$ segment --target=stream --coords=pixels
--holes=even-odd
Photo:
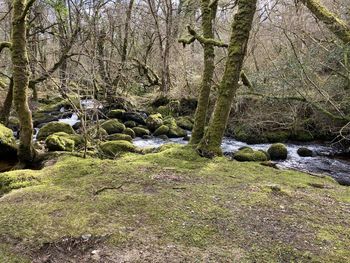
[[[292,169],[305,172],[320,174],[325,174],[331,176],[341,184],[350,185],[350,159],[345,159],[335,158],[340,152],[330,146],[312,143],[286,143],[288,151],[288,156],[286,160],[276,162],[279,168]],[[262,149],[266,151],[271,144],[255,144],[251,145],[243,142],[238,141],[232,138],[224,138],[221,146],[224,153],[230,155],[235,152],[241,147],[248,146],[256,150]],[[150,147],[157,147],[169,143],[187,144],[189,142],[180,138],[176,138],[165,140],[154,137],[149,139],[135,138],[133,141],[134,145],[141,148]],[[306,147],[313,151],[313,157],[302,157],[297,154],[297,150],[301,147]],[[78,122],[79,122],[78,117],[74,112],[71,117],[58,120],[61,122],[67,123],[72,126]],[[101,107],[90,100],[83,100],[81,103],[85,109],[98,108]],[[60,110],[64,113],[64,108]],[[188,133],[189,137],[192,133]]]
[[[319,174],[325,174],[331,176],[340,183],[350,185],[350,160],[344,160],[332,157],[340,152],[330,146],[308,143],[286,143],[288,154],[286,161],[277,161],[277,166],[280,168],[294,169],[300,171]],[[249,144],[238,141],[232,138],[224,138],[221,146],[224,153],[229,155],[237,151],[240,147],[248,146],[256,150],[267,150],[272,144]],[[147,139],[137,138],[133,140],[133,144],[141,148],[150,147],[158,147],[164,144],[171,143],[186,144],[189,143],[181,138],[171,139],[165,141],[158,138]],[[301,147],[306,147],[313,151],[314,157],[301,157],[297,154],[297,150]]]

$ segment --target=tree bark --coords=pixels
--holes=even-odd
[[[238,0],[238,12],[235,14],[231,30],[231,36],[228,51],[228,57],[226,62],[224,74],[220,84],[218,96],[213,116],[211,120],[207,131],[197,148],[198,152],[203,156],[208,157],[213,157],[217,155],[222,155],[221,144],[233,100],[238,87],[238,83],[243,62],[246,52],[250,31],[252,27],[252,23],[256,9],[257,0]]]
[[[2,107],[0,115],[0,122],[1,122],[6,126],[7,126],[11,110],[13,98],[13,80],[11,77],[10,81],[7,94]]]
[[[32,116],[28,104],[28,95],[27,97],[29,82],[29,65],[27,53],[26,24],[26,16],[30,7],[35,1],[14,0],[13,5],[12,37],[12,49],[11,51],[13,67],[13,80],[14,84],[13,88],[14,94],[14,103],[20,122],[20,143],[18,151],[18,157],[21,163],[25,163],[26,164],[32,162],[35,156],[35,153],[32,142],[33,130]]]
[[[204,133],[205,126],[207,123],[207,111],[209,104],[209,99],[212,83],[213,76],[215,67],[214,62],[215,58],[214,47],[211,43],[203,43],[204,53],[204,67],[203,71],[201,87],[197,108],[195,114],[195,118],[192,136],[189,143],[195,145],[199,143],[203,137]],[[214,2],[212,6],[210,6],[210,0],[202,0],[201,5],[202,21],[202,25],[203,37],[206,39],[214,39],[213,26],[213,21],[216,17],[217,1]]]

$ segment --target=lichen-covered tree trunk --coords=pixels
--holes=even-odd
[[[205,126],[207,122],[207,111],[209,103],[209,99],[213,76],[215,67],[214,64],[215,56],[214,49],[214,45],[207,43],[203,43],[204,53],[204,66],[202,78],[201,88],[199,96],[197,108],[196,110],[193,131],[190,142],[190,144],[197,145],[203,137],[204,133]],[[217,7],[217,0],[210,6],[210,0],[202,0],[201,3],[202,21],[202,25],[203,37],[207,39],[214,39],[213,26],[213,20],[215,19]]]
[[[328,29],[332,32],[341,40],[346,44],[350,44],[350,29],[349,25],[335,14],[331,12],[318,1],[320,0],[301,0],[302,3],[321,21],[326,25]]]
[[[14,97],[14,103],[20,122],[20,143],[18,151],[18,156],[21,163],[28,163],[32,162],[35,156],[35,153],[32,142],[33,128],[31,112],[28,105],[28,97],[27,95],[29,83],[29,65],[27,53],[26,26],[26,15],[30,6],[29,5],[35,1],[27,2],[24,0],[14,0],[13,5],[12,37],[12,49],[11,51],[13,67]]]
[[[238,12],[235,14],[231,30],[231,36],[228,50],[228,54],[223,77],[220,84],[218,97],[215,107],[213,116],[209,124],[208,130],[198,146],[197,149],[200,154],[207,157],[211,157],[222,154],[221,148],[220,148],[234,96],[238,87],[238,83],[243,62],[244,57],[246,53],[248,41],[253,19],[256,9],[257,0],[238,0]]]

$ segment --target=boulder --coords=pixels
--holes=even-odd
[[[61,136],[56,133],[57,134],[52,134],[47,137],[45,141],[46,146],[49,151],[66,151],[71,152],[74,150],[75,144],[74,140],[71,139],[65,136]]]
[[[109,157],[114,157],[122,153],[129,152],[134,152],[136,151],[136,147],[131,143],[127,141],[123,141],[120,140],[116,141],[111,141],[105,142],[100,145],[100,151],[105,155]]]
[[[74,144],[75,148],[79,147],[83,147],[85,142],[84,137],[82,135],[76,134],[68,134],[64,132],[58,132],[53,134],[51,134],[57,136],[66,138],[74,141]]]
[[[112,110],[106,115],[110,118],[113,118],[122,119],[123,117],[124,112],[125,114],[125,110],[121,109],[114,109],[116,110]]]
[[[125,130],[125,125],[121,123],[118,120],[114,119],[110,119],[112,120],[108,120],[102,123],[101,126],[108,134],[121,133]]]
[[[275,131],[271,132],[268,132],[264,133],[264,136],[267,138],[268,142],[273,143],[281,143],[287,141],[289,136],[289,133],[285,131]]]
[[[287,157],[288,153],[287,149],[285,145],[281,143],[274,143],[276,144],[272,144],[269,148],[268,151],[267,151],[272,161],[273,160],[285,160]]]
[[[136,112],[125,112],[122,117],[122,119],[124,122],[129,121],[134,121],[139,124],[144,125],[146,125],[146,122],[144,117],[143,114]]]
[[[75,132],[74,130],[69,124],[61,122],[51,122],[46,124],[39,130],[39,131],[37,135],[37,140],[44,140],[50,135],[59,132],[64,132],[68,134],[75,134]]]
[[[115,141],[122,140],[131,142],[132,141],[132,137],[130,135],[118,133],[116,133],[114,134],[108,135],[107,140],[111,141]]]
[[[128,121],[124,122],[124,125],[128,128],[133,128],[137,126],[137,123],[134,121]]]
[[[12,158],[16,157],[17,153],[17,148],[15,139],[13,133],[14,132],[10,129],[1,124],[0,125],[0,158],[4,159],[7,158]]]
[[[176,123],[180,128],[190,131],[193,129],[193,125],[194,125],[193,121],[190,117],[186,116],[187,117],[179,117],[176,121]]]
[[[130,128],[126,128],[123,132],[124,134],[128,135],[132,138],[135,138],[136,136],[135,132]]]
[[[169,127],[165,125],[162,125],[158,128],[157,128],[153,134],[155,136],[167,135],[170,129]]]
[[[262,161],[266,161],[268,160],[267,156],[264,152],[260,151],[256,151],[249,147],[245,147],[234,154],[233,157],[236,160],[242,162]]]
[[[302,157],[312,157],[313,155],[313,151],[305,147],[300,147],[297,151],[298,155]]]
[[[158,128],[163,125],[162,115],[159,113],[155,114],[153,114],[149,116],[148,117],[146,120],[146,124],[148,128],[150,131],[154,131]]]
[[[135,127],[131,129],[135,132],[136,137],[143,137],[145,135],[150,135],[150,131],[144,128],[140,127]]]
[[[34,128],[35,127],[42,126],[47,123],[57,121],[59,120],[59,112],[57,112],[54,114],[50,114],[42,112],[35,112],[32,117],[33,121]]]
[[[167,136],[170,138],[176,138],[183,137],[187,135],[186,131],[181,128],[178,125],[177,127],[176,120],[172,117],[168,117],[164,119],[164,125],[165,125],[169,127],[169,130]]]

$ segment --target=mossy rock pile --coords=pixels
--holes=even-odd
[[[110,119],[112,120],[108,120],[102,123],[101,126],[108,134],[121,133],[125,130],[125,126],[124,124],[119,122],[119,121],[115,119]]]
[[[272,144],[269,148],[268,151],[267,151],[272,161],[273,160],[283,160],[287,159],[288,151],[285,145],[281,143],[274,143],[276,144]]]
[[[148,129],[141,127],[135,127],[131,129],[134,131],[134,132],[137,138],[138,137],[142,137],[146,135],[150,135],[150,131]]]
[[[69,124],[61,122],[52,122],[45,124],[39,131],[36,138],[39,140],[44,140],[49,136],[52,134],[59,132],[63,132],[69,134],[75,134],[75,132],[74,130]]]
[[[116,110],[112,110],[106,115],[110,118],[113,118],[122,119],[123,117],[124,112],[125,114],[125,110],[121,109],[114,109]]]
[[[133,128],[137,126],[137,123],[134,121],[128,121],[124,122],[124,125],[128,128]]]
[[[238,161],[243,162],[262,161],[266,161],[268,160],[268,156],[265,152],[261,151],[260,150],[256,151],[249,147],[243,147],[245,148],[241,149],[233,155],[233,158]]]
[[[7,158],[11,158],[16,156],[17,154],[17,148],[15,139],[13,133],[14,132],[10,129],[1,124],[0,125],[0,158],[4,158],[3,159]]]
[[[194,122],[193,119],[188,116],[183,116],[185,117],[179,117],[176,121],[176,123],[180,128],[190,131],[193,129]]]
[[[65,151],[72,152],[74,149],[75,145],[75,141],[72,139],[70,139],[68,134],[67,134],[63,136],[56,133],[57,134],[53,134],[47,137],[45,141],[46,146],[49,151]]]
[[[131,136],[131,138],[135,138],[136,136],[135,132],[130,128],[126,128],[123,132],[123,134],[125,134]]]
[[[163,125],[163,122],[162,115],[159,113],[155,114],[153,114],[149,116],[148,117],[146,120],[146,124],[147,126],[150,131],[154,131],[159,128],[159,127]]]
[[[116,141],[110,141],[102,143],[99,148],[103,155],[110,157],[114,157],[119,155],[123,153],[130,152],[136,152],[136,147],[130,142],[124,140],[120,140]]]
[[[162,125],[158,128],[157,128],[153,134],[155,136],[167,135],[170,129],[169,127],[165,125]]]

